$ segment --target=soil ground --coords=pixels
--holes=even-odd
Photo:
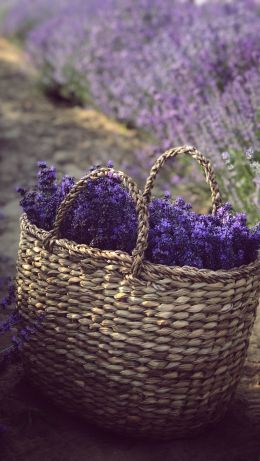
[[[232,405],[224,419],[196,438],[161,443],[134,440],[107,433],[65,413],[56,407],[30,385],[20,365],[13,365],[0,378],[0,415],[8,430],[0,439],[0,461],[181,461],[260,461],[260,314],[258,316],[251,339],[248,357],[241,382]],[[15,263],[19,234],[19,205],[14,186],[26,184],[33,179],[36,160],[48,160],[57,165],[59,171],[79,177],[89,165],[112,159],[119,168],[126,163],[134,165],[136,161],[134,152],[143,147],[143,141],[135,131],[127,129],[94,110],[71,107],[61,102],[50,101],[40,91],[35,83],[34,72],[23,53],[6,41],[0,38],[0,152],[1,168],[0,207],[5,216],[1,223],[1,272],[12,275],[15,270]]]

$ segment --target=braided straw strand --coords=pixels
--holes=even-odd
[[[221,198],[219,189],[213,169],[210,163],[195,147],[189,146],[182,146],[180,147],[172,148],[163,153],[156,161],[152,167],[150,173],[146,182],[143,195],[147,202],[149,203],[151,199],[151,194],[154,184],[157,175],[159,171],[164,165],[167,159],[173,158],[179,155],[189,155],[195,159],[202,167],[206,178],[206,181],[209,185],[211,190],[212,206],[212,213],[214,214],[219,206],[221,206]]]

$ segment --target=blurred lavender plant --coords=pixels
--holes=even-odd
[[[253,0],[239,0],[235,3],[227,3],[211,2],[201,6],[197,6],[190,2],[168,1],[162,2],[158,0],[140,0],[136,2],[123,2],[118,8],[109,10],[97,20],[91,30],[88,47],[85,54],[85,64],[92,94],[102,109],[122,120],[152,131],[159,137],[161,127],[173,126],[179,119],[186,118],[187,112],[196,112],[205,97],[216,87],[221,90],[236,77],[247,71],[258,63],[260,52],[258,33],[259,8]],[[163,132],[162,141],[167,134]],[[199,103],[195,102],[200,95]]]
[[[63,7],[68,3],[68,0],[3,0],[5,8],[4,9],[5,12],[2,27],[2,33],[8,36],[13,36],[24,39],[30,30],[35,27],[46,19],[54,15]]]
[[[41,71],[41,81],[45,88],[49,91],[55,92],[68,99],[72,99],[77,102],[88,102],[90,98],[88,83],[85,73],[82,70],[82,64],[86,50],[91,23],[100,10],[104,11],[106,4],[109,4],[109,0],[105,0],[85,2],[84,0],[77,0],[76,2],[70,3],[60,10],[56,15],[45,21],[37,28],[33,29],[28,36],[27,47],[29,53],[34,63]]]
[[[89,22],[91,18],[87,11],[87,4],[83,1],[78,3],[78,8],[71,4],[57,14],[41,24],[30,32],[27,39],[27,50],[34,64],[40,71],[40,82],[45,90],[49,93],[56,94],[76,103],[85,103],[93,100],[89,92],[89,85],[85,74],[81,69],[84,56],[82,55],[87,51],[83,48],[87,41],[90,26]]]

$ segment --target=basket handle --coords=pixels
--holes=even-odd
[[[146,204],[141,191],[139,189],[134,180],[121,171],[116,171],[110,168],[100,168],[86,175],[75,184],[62,202],[58,209],[53,228],[48,234],[44,242],[45,249],[51,250],[56,240],[59,239],[60,231],[60,227],[64,219],[71,207],[73,203],[90,180],[94,180],[106,176],[119,178],[124,186],[127,188],[135,204],[138,217],[138,226],[136,246],[132,253],[133,259],[131,270],[132,276],[137,276],[141,268],[142,262],[147,245],[149,225],[148,220],[148,213]]]
[[[210,187],[212,200],[212,213],[214,214],[219,206],[221,206],[221,198],[214,172],[210,163],[196,148],[189,146],[183,146],[167,150],[158,158],[152,167],[146,182],[143,194],[141,193],[133,179],[122,172],[114,170],[110,168],[101,168],[92,172],[85,176],[76,183],[65,198],[58,209],[53,228],[48,234],[44,242],[44,246],[50,250],[55,242],[59,237],[60,226],[73,203],[85,186],[89,180],[94,180],[106,176],[116,177],[120,179],[125,187],[127,187],[136,207],[138,218],[138,225],[136,246],[132,253],[133,258],[131,272],[134,277],[138,276],[141,269],[145,251],[147,247],[148,241],[149,224],[148,215],[148,206],[151,199],[151,194],[157,174],[168,158],[174,157],[180,154],[192,155],[202,167],[206,176],[206,180]]]
[[[151,194],[154,184],[157,175],[159,171],[163,166],[168,158],[173,158],[178,155],[182,154],[189,155],[195,159],[202,167],[204,171],[207,183],[209,184],[211,192],[212,208],[212,214],[215,214],[217,209],[222,205],[221,197],[218,185],[216,179],[214,171],[210,163],[195,147],[191,146],[182,146],[180,147],[172,148],[166,151],[156,160],[151,169],[145,185],[143,196],[145,199],[148,206],[151,199]]]

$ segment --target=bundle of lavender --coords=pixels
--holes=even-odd
[[[257,257],[258,250],[260,246],[260,228],[259,224],[250,229],[247,225],[246,213],[233,213],[231,205],[227,203],[220,207],[215,214],[199,214],[194,212],[189,204],[182,198],[171,201],[170,196],[166,194],[164,198],[153,198],[149,206],[149,228],[148,245],[145,256],[147,260],[153,263],[175,266],[189,266],[214,270],[235,268],[253,262]],[[121,186],[121,180],[114,175],[110,177],[103,177],[89,183],[76,200],[61,228],[60,236],[76,242],[104,250],[119,250],[131,253],[136,244],[137,226],[137,217],[134,203],[127,190]],[[64,176],[58,182],[55,168],[39,161],[39,167],[37,183],[31,188],[27,190],[20,188],[18,190],[22,197],[20,203],[30,222],[40,228],[46,230],[52,229],[57,211],[61,203],[71,189],[75,184],[75,179],[69,176]],[[109,162],[108,167],[112,168],[113,164]]]

